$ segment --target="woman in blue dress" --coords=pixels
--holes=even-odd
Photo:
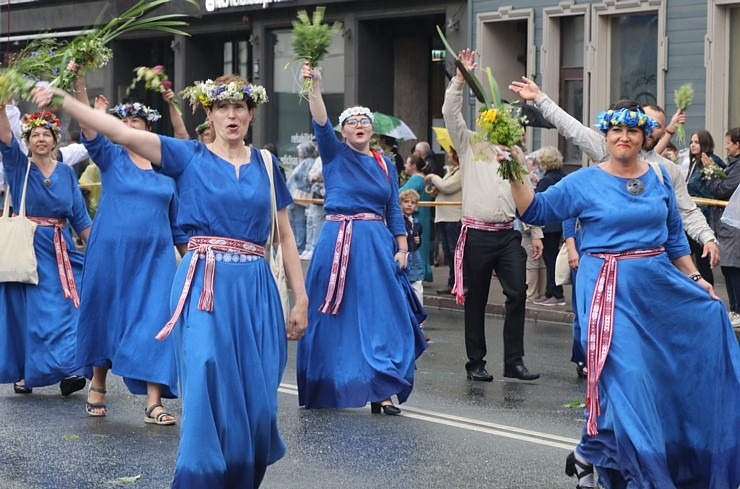
[[[0,111],[0,149],[7,179],[12,192],[14,210],[19,208],[24,181],[29,170],[26,209],[28,218],[37,223],[34,244],[39,280],[38,285],[11,283],[0,283],[0,351],[14,353],[0,357],[0,383],[14,383],[15,393],[30,393],[33,387],[50,385],[60,382],[61,394],[68,395],[83,388],[85,384],[84,372],[75,361],[75,353],[79,298],[77,288],[82,270],[83,255],[76,250],[68,222],[82,239],[87,240],[91,223],[73,169],[56,161],[51,155],[60,139],[59,121],[49,112],[33,114],[21,128],[22,136],[27,142],[31,154],[29,167],[29,158],[12,134],[10,123],[3,107]]]
[[[529,188],[512,180],[510,186],[523,221],[536,225],[577,217],[582,227],[581,256],[576,284],[577,306],[581,330],[581,345],[587,353],[587,408],[589,415],[583,438],[574,455],[579,476],[587,474],[589,462],[597,468],[600,485],[606,488],[681,488],[726,489],[740,485],[740,351],[724,306],[691,261],[669,176],[659,165],[652,166],[638,158],[644,140],[650,133],[654,123],[634,103],[599,115],[599,127],[605,134],[611,157],[607,162],[574,173],[543,193],[533,194]],[[579,487],[594,487],[586,482],[579,478]]]
[[[190,99],[204,107],[216,134],[214,142],[208,145],[193,141],[184,141],[130,128],[117,118],[94,110],[66,95],[60,107],[86,126],[150,161],[156,170],[174,179],[178,190],[178,225],[189,238],[188,251],[177,271],[171,293],[172,318],[156,337],[163,338],[173,331],[183,407],[180,445],[172,488],[258,488],[268,467],[286,453],[277,426],[277,390],[286,364],[287,339],[298,340],[305,333],[307,300],[295,241],[284,208],[292,200],[277,168],[277,160],[263,162],[259,151],[243,144],[257,104],[266,101],[265,90],[231,74],[187,88]],[[286,325],[277,285],[264,255],[271,225],[270,178],[267,165],[271,165],[277,205],[277,221],[288,282],[295,296],[295,304]],[[62,92],[39,87],[34,91],[37,104],[45,105]]]
[[[370,149],[372,114],[365,106],[346,109],[340,116],[339,121],[346,144],[338,140],[330,123],[317,81],[314,77],[313,91],[309,94],[309,105],[320,155],[326,192],[324,207],[327,217],[319,236],[306,279],[309,296],[309,327],[305,338],[297,346],[297,379],[300,405],[309,408],[338,408],[363,407],[370,401],[373,413],[399,414],[401,410],[392,404],[391,396],[396,395],[401,403],[406,401],[412,389],[416,359],[427,346],[409,299],[414,296],[404,272],[408,250],[405,226],[398,198],[398,185],[395,165]],[[305,65],[303,77],[313,77],[314,72]]]
[[[160,425],[173,425],[177,420],[162,406],[162,397],[173,398],[177,396],[177,375],[174,349],[171,337],[161,342],[154,337],[170,316],[168,300],[176,269],[175,244],[187,243],[187,237],[176,227],[177,205],[175,184],[173,180],[153,171],[151,161],[113,142],[92,128],[81,124],[83,142],[90,156],[100,169],[103,191],[86,251],[77,339],[77,360],[81,365],[93,367],[94,374],[89,387],[86,411],[92,417],[106,416],[106,377],[109,369],[121,376],[132,395],[146,395],[145,422]],[[158,112],[139,103],[118,105],[112,111],[130,128],[149,131],[160,116]],[[76,82],[75,93],[78,100],[89,105],[84,78],[81,74]],[[108,102],[102,97],[104,108]]]
[[[399,190],[399,192],[409,189],[415,190],[420,195],[420,202],[430,202],[435,199],[430,193],[426,191],[427,184],[425,178],[432,170],[429,164],[422,158],[416,154],[411,154],[406,160],[404,168],[406,174],[410,177],[406,182]],[[431,207],[419,206],[414,214],[421,224],[423,229],[422,233],[421,246],[418,252],[422,260],[423,272],[423,281],[430,282],[433,280],[433,276],[430,251],[434,240],[432,233]]]

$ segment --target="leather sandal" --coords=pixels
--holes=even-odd
[[[584,464],[576,459],[574,451],[572,452],[566,457],[565,473],[570,477],[577,476],[579,482],[575,489],[589,489],[595,486],[584,486],[580,484],[581,480],[582,479],[594,473],[594,466],[589,464]]]
[[[31,394],[33,390],[32,388],[29,388],[24,385],[20,385],[19,383],[13,383],[13,388],[15,393],[18,394]]]
[[[176,422],[173,415],[166,411],[164,407],[161,403],[157,403],[145,409],[145,423],[150,424],[163,425],[174,425]],[[158,407],[162,407],[162,411],[155,416],[152,416],[152,412]],[[164,419],[169,417],[173,419]]]
[[[105,402],[93,403],[86,401],[85,409],[88,415],[92,417],[103,417],[107,415],[106,406]],[[105,395],[107,392],[107,390],[102,388],[93,387],[91,382],[88,388],[88,400],[89,398],[89,394],[91,391]],[[102,410],[102,412],[93,412],[96,410]]]

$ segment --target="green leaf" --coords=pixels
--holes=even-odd
[[[117,478],[115,481],[119,483],[125,484],[129,484],[136,483],[140,480],[142,479],[142,474],[135,475],[137,476],[123,477]]]
[[[585,404],[578,398],[576,397],[570,402],[563,405],[563,407],[568,408],[582,409],[585,408]]]
[[[486,70],[487,75],[493,103],[497,108],[501,104],[499,87],[495,79],[492,74],[490,67],[487,67]]]
[[[74,434],[70,435],[65,435],[63,436],[64,440],[68,441],[72,441],[77,440],[80,438],[78,435]]]
[[[447,52],[453,56],[454,58],[458,58],[457,57],[458,52],[453,49],[446,38],[441,28],[437,25],[436,27],[438,34],[447,50]]]

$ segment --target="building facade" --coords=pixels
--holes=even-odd
[[[271,102],[257,110],[251,137],[253,144],[275,143],[284,162],[290,165],[296,157],[295,146],[312,132],[307,104],[299,100],[301,62],[293,61],[290,29],[299,9],[308,9],[309,14],[317,3],[326,6],[326,22],[341,21],[343,26],[323,64],[322,86],[330,117],[335,121],[345,107],[356,104],[366,105],[377,111],[397,116],[406,122],[420,139],[431,140],[431,125],[441,125],[441,108],[444,89],[449,75],[454,74],[451,62],[432,61],[432,51],[444,49],[436,33],[436,25],[443,27],[455,44],[462,46],[467,38],[467,0],[329,0],[320,2],[304,0],[199,0],[199,10],[183,1],[176,0],[159,9],[157,13],[180,12],[189,14],[188,37],[155,32],[136,32],[113,43],[114,58],[104,70],[87,75],[90,96],[104,93],[112,101],[137,96],[166,113],[162,98],[141,92],[128,95],[126,90],[133,77],[132,70],[138,66],[164,65],[177,91],[201,79],[213,78],[224,73],[236,73],[266,87]],[[27,40],[38,35],[74,36],[119,14],[132,5],[131,1],[67,0],[12,1],[9,14],[7,6],[0,6],[2,27],[10,25],[10,33],[0,31],[0,37],[10,43],[0,43],[4,53],[20,50]],[[201,110],[192,115],[186,109],[186,124],[191,131],[206,118]],[[406,154],[413,143],[406,143],[401,154]]]
[[[740,74],[740,0],[708,0],[704,2],[689,0],[582,0],[575,1],[539,0],[472,0],[469,16],[476,47],[481,56],[480,66],[490,66],[499,81],[516,79],[523,74],[533,78],[550,97],[578,119],[593,124],[597,113],[618,99],[628,98],[664,106],[668,120],[675,111],[674,91],[684,83],[692,83],[695,100],[687,112],[686,135],[704,127],[714,135],[717,154],[724,154],[724,135],[728,129],[740,125],[740,91],[736,80]],[[542,130],[534,135],[535,144],[557,144],[571,163],[583,161],[576,149],[567,145],[553,130]]]

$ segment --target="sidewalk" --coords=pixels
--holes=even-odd
[[[424,307],[429,310],[440,309],[446,309],[463,310],[464,306],[458,305],[452,295],[440,295],[435,291],[446,288],[448,272],[448,266],[433,267],[433,282],[424,282]],[[571,294],[571,285],[564,285],[564,294],[566,302],[566,306],[541,306],[527,302],[526,318],[535,321],[544,321],[571,325],[574,317],[570,304]],[[487,314],[503,317],[505,312],[504,306],[505,300],[498,278],[492,277],[487,308]],[[717,295],[727,304],[727,292],[721,270],[717,267],[714,271],[714,288]]]

